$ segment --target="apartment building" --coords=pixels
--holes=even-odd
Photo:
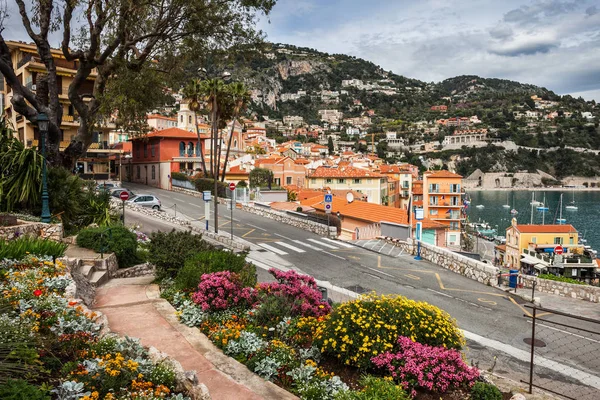
[[[410,170],[397,165],[381,165],[378,172],[397,182],[398,189],[397,190],[397,207],[405,209],[408,209],[408,205],[411,193],[412,193],[413,176]]]
[[[302,189],[305,185],[306,169],[303,164],[296,163],[291,157],[275,157],[273,158],[255,159],[255,168],[264,168],[273,171],[273,184],[276,186],[287,186],[294,185]]]
[[[306,187],[310,189],[319,189],[328,188],[334,190],[354,190],[367,195],[367,201],[371,203],[383,204],[388,197],[388,186],[387,177],[381,174],[364,169],[354,167],[347,165],[343,166],[320,166],[307,175]]]
[[[459,248],[461,244],[461,237],[462,221],[464,220],[463,211],[463,203],[461,200],[461,195],[462,176],[448,171],[428,171],[423,174],[423,206],[425,217],[448,226],[446,241],[446,245]]]

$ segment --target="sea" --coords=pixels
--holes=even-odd
[[[579,237],[587,239],[587,244],[596,250],[600,251],[600,191],[575,191],[567,189],[563,191],[532,191],[526,190],[504,191],[466,191],[471,202],[467,209],[467,214],[470,222],[488,222],[492,229],[498,228],[498,235],[505,236],[505,230],[510,225],[512,217],[510,210],[514,208],[518,213],[515,217],[519,224],[528,224],[533,220],[533,224],[554,224],[560,215],[559,205],[561,193],[563,194],[562,218],[566,219],[565,223],[573,225],[579,233]],[[535,200],[542,202],[550,209],[545,212],[537,211],[535,206],[531,207],[532,194],[536,195]],[[574,201],[579,210],[566,210],[565,206]],[[506,203],[511,208],[503,208]],[[483,208],[477,208],[476,205],[483,205]]]

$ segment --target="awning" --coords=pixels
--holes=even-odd
[[[544,264],[538,263],[533,266],[536,270],[543,271],[547,270],[549,268]]]
[[[525,254],[521,254],[521,262],[524,263],[534,266],[539,265],[543,266],[546,268],[550,266],[549,264],[537,258],[530,255]]]

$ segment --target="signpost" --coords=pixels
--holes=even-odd
[[[554,249],[554,254],[557,255],[562,255],[564,253],[564,249],[561,245],[557,245]]]
[[[211,191],[203,191],[203,199],[205,203],[205,213],[206,229],[208,232],[209,227],[210,211]]]
[[[416,257],[413,258],[418,261],[422,260],[421,253],[422,228],[422,222],[421,222],[424,218],[424,210],[422,209],[415,209],[415,219],[417,220],[416,227],[415,237],[417,241],[417,253]]]
[[[230,217],[231,234],[231,238],[233,241],[233,210],[235,206],[235,192],[236,184],[232,182],[229,184],[229,188],[231,192],[231,198],[230,203],[229,205],[231,214]]]
[[[324,197],[325,211],[327,215],[328,226],[327,233],[328,238],[329,236],[330,215],[331,214],[332,208],[333,195],[331,194],[325,194]]]
[[[123,212],[122,216],[123,224],[124,226],[125,222],[125,201],[129,199],[129,193],[126,191],[122,191],[119,195],[120,199],[122,200]]]

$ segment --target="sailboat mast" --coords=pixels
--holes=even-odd
[[[559,219],[559,223],[562,224],[562,213],[563,199],[563,195],[561,192],[560,200],[560,204]]]
[[[532,193],[531,211],[530,221],[530,225],[534,224],[533,223],[533,217],[534,205],[535,193]]]

